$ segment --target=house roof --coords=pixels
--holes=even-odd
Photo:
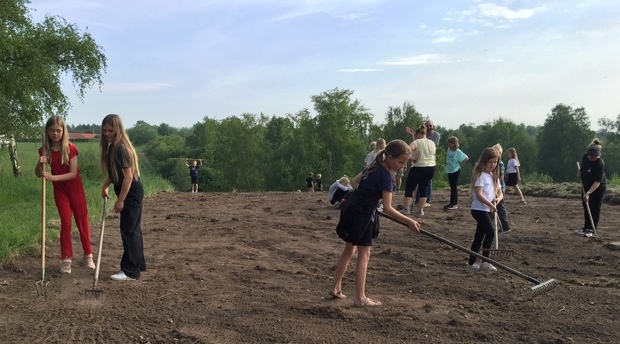
[[[97,137],[97,134],[87,133],[69,133],[69,138],[70,140],[81,139],[83,140],[94,139]]]

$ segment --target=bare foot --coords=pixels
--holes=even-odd
[[[381,301],[371,299],[367,297],[368,298],[366,298],[360,302],[359,301],[354,304],[355,306],[362,307],[371,307],[380,306],[382,305]]]

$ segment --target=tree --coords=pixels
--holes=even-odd
[[[158,137],[157,127],[149,124],[144,121],[140,120],[131,128],[126,130],[133,144],[138,145],[142,145],[151,141]]]
[[[83,100],[85,90],[95,85],[102,85],[101,77],[107,66],[107,60],[102,49],[89,33],[80,31],[78,27],[57,16],[46,16],[42,23],[33,23],[27,7],[29,0],[0,0],[0,75],[0,135],[6,134],[12,136],[21,135],[36,127],[51,114],[65,114],[70,107],[70,102],[62,91],[62,77],[70,73],[79,99]]]
[[[575,181],[576,169],[576,162],[581,160],[583,154],[593,138],[594,133],[590,128],[590,122],[584,108],[573,109],[569,106],[558,104],[547,117],[543,126],[538,133],[538,143],[539,147],[538,164],[540,172],[549,175],[556,182]]]
[[[313,163],[322,171],[324,176],[334,178],[338,175],[343,173],[355,175],[363,168],[363,159],[367,152],[369,130],[372,124],[372,116],[359,100],[352,100],[353,90],[340,90],[336,88],[311,97],[317,114],[316,121],[316,134],[318,138],[320,156],[314,156]]]
[[[606,139],[602,143],[603,149],[602,156],[605,163],[605,167],[608,177],[611,177],[620,173],[620,115],[618,115],[615,121],[605,118],[601,118],[598,123],[602,127],[604,128]]]

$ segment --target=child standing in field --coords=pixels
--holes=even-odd
[[[475,235],[470,251],[479,252],[482,245],[483,250],[482,255],[488,258],[490,249],[494,239],[494,232],[493,223],[491,219],[491,214],[496,211],[496,205],[501,199],[502,195],[499,183],[499,175],[498,166],[499,154],[497,150],[489,147],[484,150],[477,162],[472,175],[471,184],[473,199],[471,206],[471,214],[477,223]],[[489,273],[498,271],[493,265],[483,260],[482,264],[478,264],[476,256],[471,255],[465,269],[468,272],[484,271]]]
[[[313,173],[314,172],[309,172],[308,176],[306,179],[307,187],[307,191],[309,192],[313,192],[314,190]]]
[[[448,176],[450,187],[450,203],[443,208],[447,210],[453,210],[458,209],[458,188],[457,190],[459,176],[460,176],[461,167],[468,162],[469,158],[466,154],[461,151],[459,147],[459,141],[457,137],[453,136],[447,139],[448,147],[446,157],[446,163],[445,170]]]
[[[316,185],[317,192],[318,191],[323,191],[322,188],[322,176],[319,172],[319,175],[318,173],[315,181]]]
[[[61,224],[60,235],[61,257],[62,262],[60,272],[70,274],[73,254],[71,236],[71,219],[73,214],[79,233],[83,251],[82,264],[94,270],[95,266],[92,257],[92,250],[90,236],[89,218],[85,193],[77,162],[79,153],[77,147],[69,142],[66,124],[63,118],[59,116],[53,116],[47,122],[45,128],[45,139],[43,145],[39,150],[39,160],[35,169],[35,174],[53,183],[54,199],[60,216]],[[51,174],[45,170],[46,163],[51,166]]]
[[[112,184],[117,198],[114,204],[114,211],[120,214],[120,229],[123,246],[123,253],[120,264],[120,271],[110,277],[114,280],[125,281],[139,279],[141,273],[147,270],[143,250],[143,239],[141,227],[141,221],[144,192],[140,179],[139,167],[136,152],[125,131],[120,117],[114,113],[105,117],[102,122],[102,132],[100,144],[101,156],[100,162],[102,173],[108,176],[102,187],[102,198],[109,198],[108,188]]]
[[[191,165],[189,165],[186,160],[186,166],[188,166],[190,175],[191,183],[191,189],[192,193],[197,193],[198,191],[198,170],[202,165],[202,160],[194,160]],[[200,162],[200,164],[197,163]]]
[[[521,180],[520,169],[520,164],[517,153],[515,148],[512,147],[507,149],[507,155],[509,159],[506,171],[507,179],[504,185],[513,187],[515,192],[520,198],[519,204],[527,204],[520,189],[518,184]]]
[[[345,242],[344,249],[338,261],[335,274],[334,285],[329,293],[332,297],[341,299],[346,297],[342,290],[342,281],[348,265],[357,248],[357,259],[355,275],[355,286],[356,294],[354,304],[358,306],[380,306],[381,302],[367,297],[365,288],[367,268],[370,256],[370,250],[372,239],[377,237],[379,232],[379,220],[377,212],[379,201],[383,202],[383,211],[389,216],[408,224],[409,229],[415,232],[419,232],[420,226],[418,222],[401,214],[392,207],[392,199],[393,181],[389,171],[395,171],[404,166],[411,155],[411,150],[403,140],[394,140],[389,143],[383,151],[379,152],[374,162],[366,169],[355,177],[353,181],[354,190],[341,208],[340,218],[337,228],[337,233]]]
[[[510,226],[507,219],[507,214],[505,206],[504,198],[503,196],[505,192],[505,183],[504,178],[506,169],[504,164],[501,158],[503,155],[503,150],[502,145],[498,143],[491,147],[498,151],[498,165],[500,186],[502,193],[502,197],[500,201],[496,203],[497,213],[498,219],[499,217],[500,228],[498,231],[501,233],[507,233],[511,231]]]

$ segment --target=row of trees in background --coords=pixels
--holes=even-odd
[[[218,191],[303,190],[308,172],[321,173],[326,186],[343,175],[353,176],[362,170],[369,143],[377,138],[409,140],[404,127],[418,127],[426,118],[409,102],[388,109],[385,115],[385,123],[379,125],[373,123],[371,114],[353,97],[353,91],[335,88],[312,97],[316,116],[306,109],[285,117],[245,114],[220,120],[206,118],[190,128],[174,128],[167,124],[153,125],[140,121],[128,130],[130,137],[143,154],[141,163],[172,182],[178,190],[189,190],[189,177],[184,158],[205,158],[205,165],[198,174],[202,190]],[[527,126],[502,118],[481,125],[463,124],[455,129],[449,129],[435,123],[442,137],[437,153],[437,170],[434,183],[440,188],[447,180],[444,171],[446,140],[453,135],[459,138],[462,150],[470,156],[471,162],[463,170],[460,180],[462,184],[468,184],[474,164],[483,149],[496,143],[501,143],[505,150],[509,147],[516,147],[521,162],[524,181],[531,180],[554,182],[576,181],[575,161],[579,161],[596,135],[603,140],[603,157],[606,163],[608,176],[620,172],[620,136],[618,132],[620,117],[615,121],[604,119],[599,124],[604,127],[598,134],[591,130],[588,116],[583,108],[574,109],[569,106],[559,104],[553,108],[542,126]]]

